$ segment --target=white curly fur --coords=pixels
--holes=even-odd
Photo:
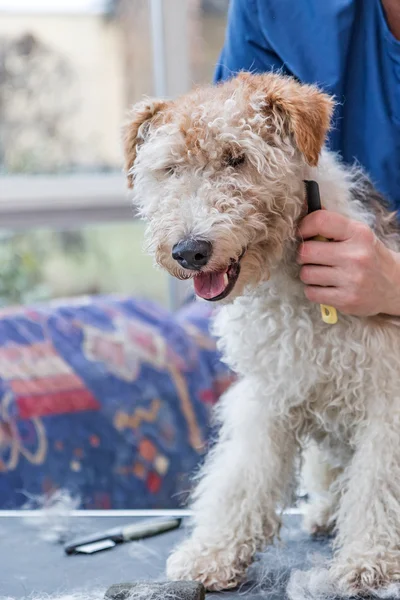
[[[328,530],[336,523],[335,553],[329,576],[344,593],[359,593],[389,585],[400,579],[400,390],[400,330],[388,320],[357,318],[341,314],[335,327],[321,321],[319,307],[306,301],[295,260],[297,223],[305,212],[303,179],[317,180],[325,207],[374,227],[376,212],[354,198],[354,174],[341,165],[336,157],[323,149],[317,166],[311,146],[317,144],[317,155],[325,132],[324,111],[330,112],[329,99],[315,89],[275,75],[259,77],[244,75],[220,87],[200,89],[174,102],[160,104],[150,101],[134,108],[127,130],[127,168],[134,181],[134,201],[148,222],[148,247],[161,265],[178,278],[190,277],[172,260],[171,247],[187,235],[212,241],[214,252],[207,269],[220,270],[247,248],[236,288],[218,313],[214,327],[224,359],[240,379],[222,398],[217,413],[221,427],[218,441],[208,456],[193,497],[194,527],[191,535],[168,559],[167,573],[171,579],[197,579],[213,591],[238,585],[256,553],[280,533],[280,510],[290,499],[299,451],[312,441],[312,458],[307,479],[314,497],[306,521],[312,534]],[[245,153],[247,163],[236,169],[223,162],[225,151]],[[389,234],[385,242],[398,250],[398,236]],[[317,128],[323,129],[323,135],[314,135]]]

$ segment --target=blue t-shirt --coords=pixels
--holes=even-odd
[[[328,142],[329,148],[339,152],[347,163],[359,162],[369,174],[377,187],[391,201],[393,208],[400,209],[400,43],[389,30],[380,0],[231,0],[225,44],[216,70],[215,81],[225,80],[242,69],[258,73],[279,69],[305,83],[315,83],[335,97],[338,102]]]

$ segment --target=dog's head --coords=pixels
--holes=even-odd
[[[316,166],[329,125],[333,101],[314,87],[299,84],[292,79],[272,74],[259,76],[243,73],[233,80],[215,87],[200,88],[174,101],[143,101],[134,106],[125,130],[125,147],[126,169],[130,186],[134,188],[134,200],[141,214],[148,222],[147,238],[149,251],[154,254],[157,262],[173,275],[181,279],[193,277],[196,294],[208,300],[230,299],[241,293],[246,285],[255,285],[267,277],[270,271],[282,258],[286,244],[294,238],[296,223],[304,208],[302,180],[305,164]]]

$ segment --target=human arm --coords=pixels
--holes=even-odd
[[[216,67],[214,78],[215,82],[223,81],[230,78],[240,71],[245,70],[257,73],[279,70],[289,74],[282,61],[270,46],[262,32],[260,25],[258,9],[256,0],[231,0],[229,10],[225,41],[223,49]]]

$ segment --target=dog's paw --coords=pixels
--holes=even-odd
[[[317,502],[307,505],[305,508],[302,525],[304,530],[310,535],[314,537],[322,537],[332,535],[335,526],[335,522],[333,508],[331,504]]]
[[[400,556],[396,560],[392,555],[388,555],[386,561],[384,555],[378,558],[369,556],[357,557],[355,556],[345,562],[334,562],[331,567],[330,572],[331,579],[335,581],[340,591],[346,595],[355,596],[362,596],[369,595],[375,591],[388,589],[395,584],[400,584]]]
[[[172,553],[167,562],[167,577],[172,580],[193,580],[201,582],[209,591],[219,591],[237,587],[243,580],[252,557],[241,549],[240,554],[230,547],[209,546],[195,539],[189,539],[181,545]]]

